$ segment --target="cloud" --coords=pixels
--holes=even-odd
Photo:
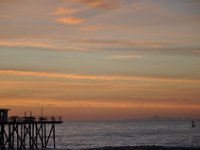
[[[189,5],[196,6],[196,7],[200,6],[200,1],[198,0],[187,0],[183,1],[183,2]]]
[[[69,43],[60,44],[55,42],[55,40],[51,39],[51,43],[50,40],[40,41],[41,36],[23,38],[19,36],[19,37],[16,36],[14,40],[1,40],[0,38],[0,46],[13,47],[25,47],[42,48],[51,50],[62,51],[79,51],[83,52],[94,51],[121,51],[123,48],[123,51],[130,52],[137,51],[142,52],[148,52],[174,54],[182,54],[199,55],[200,53],[200,48],[193,48],[187,47],[189,48],[182,47],[178,45],[175,48],[174,46],[167,43],[161,42],[148,42],[117,40],[104,40],[82,39],[67,39]],[[111,56],[106,58],[107,59],[117,59],[122,59],[122,57],[129,59],[127,58],[129,57],[131,60],[130,56]],[[43,36],[47,39],[51,38],[51,36]],[[60,41],[62,40],[61,38]],[[84,45],[79,45],[82,44]]]
[[[110,10],[114,9],[120,6],[119,1],[117,0],[77,0],[77,1],[86,5],[92,8],[97,8],[101,9]]]
[[[102,28],[96,25],[93,25],[89,26],[81,27],[80,30],[85,31],[95,31],[100,29]]]
[[[162,48],[170,44],[164,42],[148,41],[141,41],[121,40],[113,40],[91,39],[68,39],[68,41],[72,43],[88,44],[91,46],[89,47],[96,45],[101,45],[107,46],[108,49],[111,46],[121,46],[125,49],[129,47],[134,48],[153,48],[157,49]],[[12,46],[19,47],[32,47],[47,48],[54,49],[59,50],[57,49],[68,50],[87,50],[87,51],[91,49],[82,47],[83,48],[75,48],[64,45],[60,45],[53,42],[45,41],[40,41],[39,36],[32,39],[31,38],[33,37],[27,37],[30,39],[28,40],[24,38],[18,37],[18,39],[6,40],[1,40],[0,38],[0,46],[7,46],[14,47]],[[76,24],[81,23],[82,20],[69,18],[68,19],[64,18],[60,20],[57,20],[57,22],[65,24]],[[80,28],[80,30],[85,31],[94,31],[99,29],[99,27],[95,26],[90,26],[86,27]],[[47,38],[51,38],[50,36],[48,37],[44,37]],[[96,48],[91,48],[94,49],[96,50]]]
[[[131,5],[132,8],[134,12],[151,13],[149,12],[154,13],[163,13],[163,10],[159,4],[146,2],[140,1],[135,1],[137,2],[133,3],[133,5]]]
[[[138,81],[157,82],[168,82],[187,83],[200,83],[200,80],[198,79],[186,79],[169,77],[165,77],[147,76],[133,76],[107,75],[95,75],[77,74],[58,73],[46,72],[36,72],[32,71],[14,70],[0,70],[0,74],[9,74],[25,76],[45,77],[51,78],[55,78],[74,79],[82,79],[93,80],[97,80],[116,81]]]
[[[11,100],[7,100],[7,101],[6,105],[10,107],[11,106],[29,106],[36,107],[39,105],[44,106],[44,105],[49,107],[51,106],[55,107],[72,108],[82,108],[80,109],[87,108],[106,108],[125,109],[144,108],[148,108],[156,109],[154,108],[171,109],[199,109],[200,105],[198,104],[189,104],[191,105],[183,104],[178,104],[166,102],[156,102],[158,103],[148,102],[145,103],[141,102],[131,102],[115,101],[115,103],[114,103],[111,101],[98,101],[94,99],[93,101],[83,100],[79,100],[67,101],[56,99],[43,99],[42,102],[40,98],[39,100],[33,99],[17,99],[15,98]],[[0,104],[2,104],[2,103],[0,100]]]
[[[54,15],[67,15],[72,14],[77,12],[77,10],[72,8],[61,8],[63,7],[55,9],[55,11],[51,14]]]
[[[59,48],[55,45],[44,42],[37,42],[22,40],[15,40],[17,41],[13,40],[0,40],[0,46],[5,46],[14,47],[12,46],[21,47],[32,47],[47,48],[54,49]]]
[[[81,18],[71,17],[62,17],[64,18],[60,18],[56,19],[56,22],[63,24],[79,24],[85,21],[85,20]]]
[[[149,41],[142,41],[126,40],[117,40],[101,39],[77,39],[77,42],[88,44],[94,44],[105,45],[109,45],[113,46],[113,45],[130,46],[135,46],[149,48],[162,48],[170,44],[166,42]]]
[[[42,42],[34,41],[30,39],[27,41],[28,37],[25,41],[25,39],[11,40],[0,40],[0,46],[15,47],[25,47],[42,48],[52,50],[69,51],[88,51],[88,49],[82,47],[68,46],[56,44],[51,42],[52,43],[45,41]]]
[[[106,59],[116,60],[120,60],[133,59],[138,59],[142,58],[142,56],[136,55],[116,55],[112,56],[106,57]]]

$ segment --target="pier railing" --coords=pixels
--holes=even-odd
[[[37,123],[38,122],[62,122],[62,117],[60,116],[32,116],[24,117],[12,116],[8,118],[7,123],[16,123],[14,122],[19,123],[33,122]]]

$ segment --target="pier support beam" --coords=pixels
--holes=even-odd
[[[55,118],[51,117],[50,119],[48,118],[43,118],[43,120],[38,119],[28,120],[29,121],[21,119],[8,122],[0,123],[0,150],[9,150],[14,149],[21,150],[30,149],[47,148],[48,146],[49,141],[52,140],[54,149],[56,148],[55,137],[56,139],[55,132],[55,124],[59,124],[63,122],[62,121],[60,117],[57,121]]]

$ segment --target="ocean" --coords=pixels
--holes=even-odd
[[[181,147],[200,147],[200,121],[195,121],[196,127],[192,129],[191,120],[168,120],[162,121],[164,120],[143,121],[124,121],[102,122],[65,122],[60,125],[56,125],[56,148],[61,149],[79,149],[94,148],[110,146],[112,147],[129,146],[147,146],[151,145],[156,146]],[[53,143],[50,139],[49,148],[53,147]]]

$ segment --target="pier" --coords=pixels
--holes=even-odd
[[[63,123],[62,118],[61,116],[32,116],[32,115],[31,111],[28,117],[26,114],[23,117],[15,116],[8,117],[8,113],[9,109],[0,109],[0,150],[11,150],[15,149],[19,150],[30,149],[39,149],[48,148],[48,144],[50,140],[52,140],[54,150],[56,147],[56,142],[55,140],[56,136],[55,125]]]

